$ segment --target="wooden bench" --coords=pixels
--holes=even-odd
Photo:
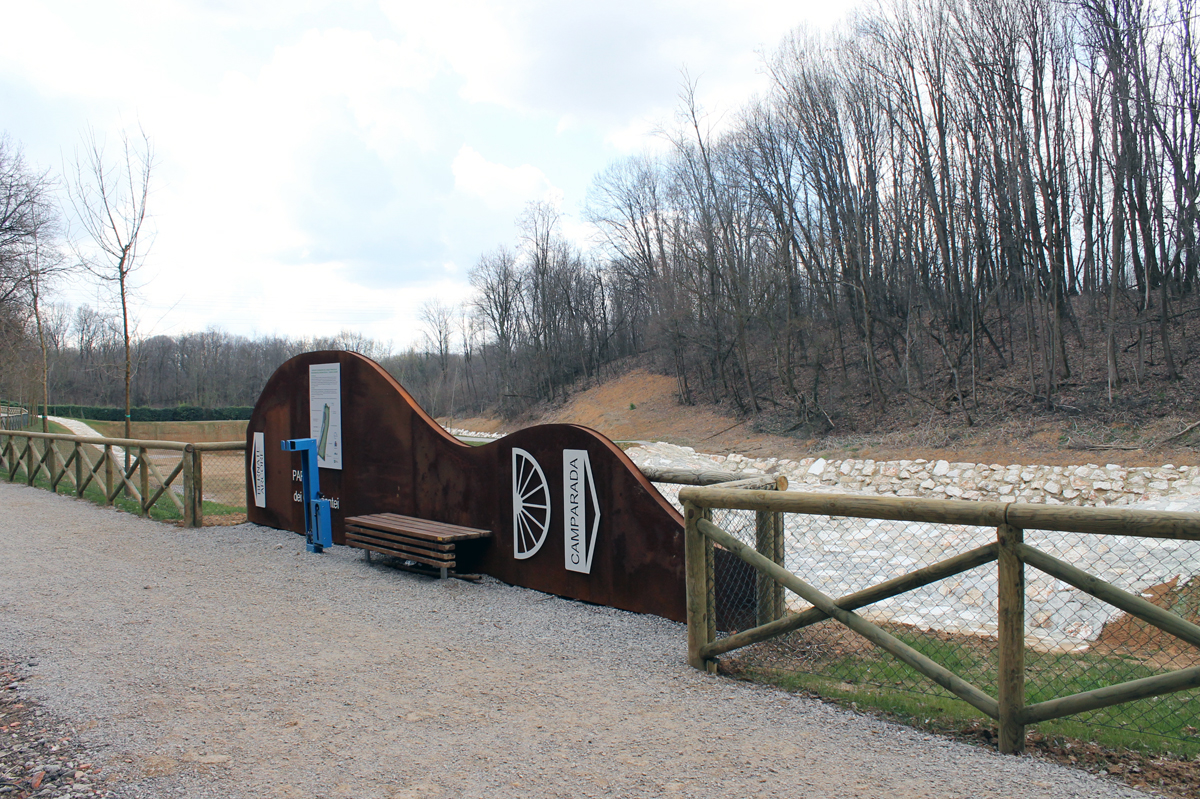
[[[492,537],[490,530],[465,527],[390,513],[382,513],[350,517],[345,520],[346,545],[366,550],[368,559],[373,551],[438,569],[440,578],[450,577],[456,566],[456,545],[461,542]]]

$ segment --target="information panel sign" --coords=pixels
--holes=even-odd
[[[317,440],[318,467],[341,470],[343,449],[341,414],[341,384],[339,363],[311,364],[309,368],[310,436]]]

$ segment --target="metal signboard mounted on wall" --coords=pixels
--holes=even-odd
[[[318,464],[320,468],[342,469],[341,380],[340,363],[323,363],[309,365],[309,403],[310,425],[309,436],[317,441]]]
[[[254,507],[266,508],[266,479],[265,456],[265,438],[263,432],[257,432],[253,434],[253,441],[251,463]]]
[[[564,565],[567,570],[586,574],[590,573],[601,517],[601,513],[589,456],[587,450],[563,449]]]
[[[545,425],[525,429],[477,448],[459,442],[427,415],[401,386],[377,364],[358,354],[338,351],[303,354],[284,363],[269,380],[256,405],[247,431],[248,443],[264,435],[263,505],[248,501],[249,521],[295,531],[305,529],[301,505],[295,500],[300,478],[286,453],[279,451],[279,441],[309,436],[326,445],[319,467],[322,493],[329,498],[334,544],[345,544],[344,521],[346,517],[388,513],[492,531],[492,538],[461,558],[457,570],[483,572],[509,583],[586,601],[683,620],[685,613],[682,519],[617,446],[593,430],[573,425]],[[258,498],[258,471],[248,462],[247,499]]]

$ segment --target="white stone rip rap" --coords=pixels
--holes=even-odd
[[[1159,468],[1085,465],[1063,467],[935,462],[929,469],[925,460],[878,461],[809,459],[770,461],[768,471],[786,476],[794,489],[808,491],[1081,505],[1129,505],[1166,510],[1200,511],[1200,467],[1166,465]],[[787,568],[833,596],[854,592],[995,540],[995,529],[919,523],[788,514],[785,523]],[[1178,577],[1180,585],[1200,573],[1200,543],[1028,530],[1025,542],[1136,595]],[[996,634],[996,565],[990,564],[860,611],[870,617],[932,629],[978,635]],[[1099,635],[1106,624],[1122,614],[1118,609],[1028,567],[1026,603],[1030,643],[1049,649],[1083,649]],[[709,456],[662,442],[635,447],[627,452],[636,464],[712,471],[715,465],[731,472],[731,480],[766,463],[737,455]],[[753,512],[721,511],[731,533],[753,536]],[[678,486],[659,486],[677,507]],[[789,606],[795,611],[806,605],[789,592]]]

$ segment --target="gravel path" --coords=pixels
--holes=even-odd
[[[77,729],[120,797],[579,797],[591,796],[798,797],[1133,797],[1138,792],[1028,757],[1005,757],[778,691],[700,674],[685,665],[685,628],[664,620],[571,602],[494,582],[436,581],[365,562],[361,553],[337,547],[321,556],[305,554],[302,537],[252,525],[194,530],[166,526],[22,486],[0,484],[0,650],[32,663],[22,690]]]

